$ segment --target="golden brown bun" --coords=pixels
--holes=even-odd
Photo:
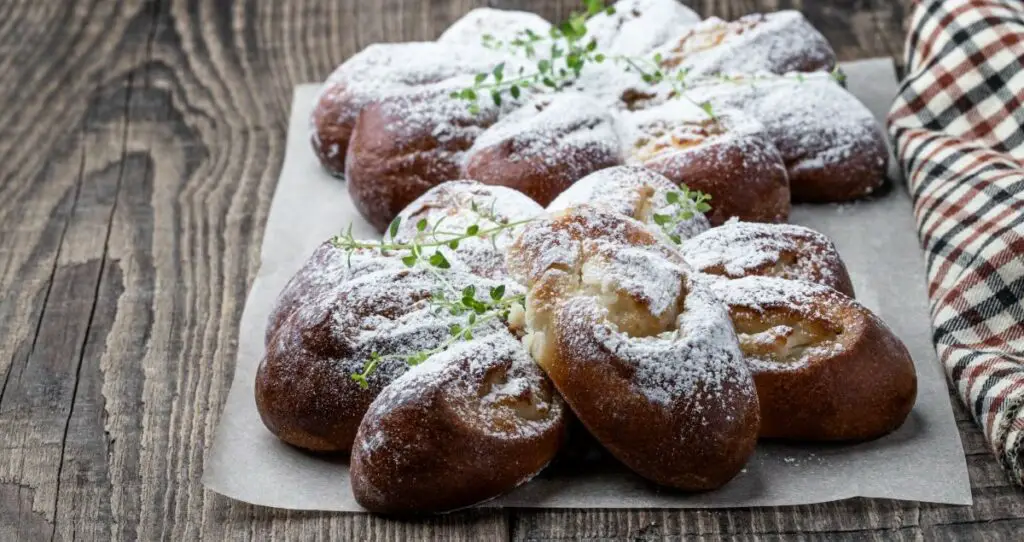
[[[608,111],[596,101],[582,94],[572,92],[538,97],[499,121],[482,134],[467,154],[462,172],[464,177],[474,179],[486,184],[504,186],[520,191],[544,206],[578,180],[595,171],[621,164],[620,142],[613,126],[614,121]]]
[[[514,336],[501,328],[489,335],[457,344],[425,361],[391,384],[371,405],[360,427],[351,458],[352,489],[359,504],[372,512],[401,514],[446,511],[466,507],[496,497],[531,479],[551,461],[564,441],[565,419],[562,400]]]
[[[463,232],[475,224],[481,232],[504,225],[529,220],[542,214],[545,210],[528,197],[515,190],[498,186],[488,186],[475,181],[462,180],[443,183],[431,189],[414,201],[400,213],[401,220],[396,238],[400,242],[409,242],[417,238],[426,243],[433,242],[438,238],[448,239],[443,232]],[[476,274],[497,279],[506,276],[505,252],[517,234],[518,228],[508,228],[495,234],[469,238],[461,241],[455,249],[444,247],[440,249],[451,262],[457,261],[465,265],[467,270]],[[429,227],[422,231],[417,230],[417,224],[424,219]],[[439,225],[440,234],[434,231],[434,225]]]
[[[311,139],[314,151],[326,169],[335,176],[343,174],[348,144],[359,112],[368,103],[388,96],[407,92],[454,77],[488,70],[499,61],[493,52],[478,47],[468,48],[460,45],[429,42],[371,44],[338,67],[329,77],[316,101],[311,119],[312,129]]]
[[[758,400],[724,308],[704,286],[691,280],[690,272],[677,253],[636,220],[603,209],[580,206],[527,226],[510,251],[509,264],[514,274],[528,284],[527,328],[531,331],[525,340],[535,359],[547,373],[581,422],[614,456],[639,475],[660,484],[684,490],[708,490],[722,486],[738,473],[754,450],[758,431]]]
[[[728,306],[743,349],[753,372],[761,408],[761,437],[800,440],[851,441],[876,438],[897,429],[909,414],[916,400],[917,382],[913,362],[905,346],[881,320],[855,301],[829,288],[805,282],[765,277],[748,277],[743,279],[713,282],[713,290]]]
[[[695,115],[693,106],[681,101],[675,101],[632,114],[629,121],[633,125],[632,162],[641,164],[675,182],[712,195],[711,208],[708,218],[712,225],[718,225],[733,217],[756,222],[786,222],[790,209],[790,190],[784,165],[776,149],[764,136],[763,129],[757,122],[738,112],[718,111],[715,119]]]
[[[679,187],[667,178],[642,166],[619,166],[598,171],[578,181],[548,205],[547,210],[553,212],[584,204],[606,208],[643,222],[654,228],[660,229],[653,219],[658,214],[669,214],[673,212],[667,197],[670,192],[679,192]],[[684,241],[708,230],[710,225],[706,217],[694,209],[692,219],[680,221],[670,232]]]
[[[680,249],[687,262],[699,272],[735,279],[753,275],[768,276],[808,281],[828,286],[850,297],[854,297],[854,289],[847,270],[834,245],[825,235],[805,227],[793,225],[730,222],[684,242]]]
[[[741,75],[736,82],[694,86],[691,90],[690,97],[699,101],[709,100],[716,108],[738,108],[763,123],[767,137],[777,148],[787,168],[793,202],[831,202],[846,201],[866,196],[884,184],[888,154],[885,138],[872,113],[851,94],[825,74],[812,74],[800,79],[792,77],[744,82]]]
[[[416,353],[436,347],[448,338],[455,317],[434,312],[429,300],[442,284],[430,271],[387,265],[346,276],[330,266],[321,266],[315,256],[293,282],[295,291],[286,290],[280,312],[272,316],[267,334],[266,353],[257,371],[255,390],[257,407],[267,428],[285,442],[313,451],[344,452],[349,451],[365,409],[382,389],[406,370],[405,361],[386,356]],[[485,292],[498,283],[457,271],[451,271],[445,275],[451,286],[460,289],[471,284]],[[361,372],[374,352],[386,358],[368,380],[368,389],[362,389],[350,376]],[[373,262],[395,260],[388,258],[373,258]]]
[[[835,54],[828,42],[798,11],[782,11],[768,14],[750,14],[728,22],[714,17],[704,20],[656,51],[662,58],[661,67],[667,70],[687,70],[688,76],[745,73],[763,73],[786,74],[792,72],[830,71],[836,64]]]
[[[451,98],[449,94],[455,87],[445,84],[388,98],[367,105],[359,115],[349,148],[346,170],[349,193],[362,216],[382,232],[400,211],[431,188],[443,182],[463,178],[461,174],[462,154],[469,149],[482,130],[498,119],[498,109],[485,107],[477,114],[471,113],[464,102]]]

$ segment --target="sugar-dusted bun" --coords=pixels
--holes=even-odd
[[[565,413],[562,400],[516,338],[503,328],[471,341],[459,342],[412,369],[388,386],[370,407],[359,429],[351,457],[352,490],[360,506],[379,513],[417,513],[446,511],[465,507],[496,497],[531,479],[550,462],[564,441]]]
[[[405,267],[400,258],[382,256],[378,251],[367,249],[354,250],[350,252],[337,248],[330,240],[319,246],[285,286],[279,295],[268,319],[265,341],[269,344],[271,337],[288,317],[311,299],[328,298],[336,293],[341,285],[351,279],[371,273],[389,269],[401,269]]]
[[[475,181],[462,180],[443,183],[431,189],[414,201],[399,214],[401,221],[396,237],[399,242],[408,242],[418,238],[422,242],[428,243],[440,239],[449,239],[442,232],[462,233],[475,224],[481,232],[504,225],[530,220],[542,214],[545,210],[531,199],[518,191],[500,186],[488,186]],[[488,277],[498,279],[506,275],[505,256],[507,248],[518,234],[516,228],[508,228],[491,235],[471,237],[461,241],[454,250],[446,246],[439,248],[450,262],[461,261],[471,272]],[[428,227],[422,231],[418,231],[417,224],[424,219]]]
[[[667,197],[670,192],[679,191],[679,187],[667,178],[646,168],[639,166],[618,166],[596,172],[578,181],[556,198],[546,209],[550,212],[561,211],[577,205],[587,204],[606,208],[638,220],[656,228],[653,217],[658,214],[670,214],[672,209]],[[692,219],[681,221],[671,232],[684,241],[709,229],[710,225],[706,217],[694,209]]]
[[[614,121],[609,112],[595,100],[582,94],[568,92],[559,94],[539,96],[499,121],[480,135],[466,155],[462,172],[464,178],[471,178],[487,184],[505,186],[521,191],[542,205],[546,205],[559,194],[579,179],[593,172],[622,163],[621,144],[613,125]]]
[[[742,468],[753,451],[758,433],[758,400],[725,309],[703,285],[693,279],[681,257],[641,223],[623,215],[595,207],[580,206],[527,226],[510,251],[509,266],[528,287],[526,345],[583,424],[613,455],[638,474],[660,484],[686,490],[709,490],[725,484]]]
[[[743,279],[713,282],[712,287],[716,295],[728,305],[743,350],[753,373],[761,408],[761,437],[802,440],[864,440],[878,437],[900,427],[914,405],[917,387],[914,365],[907,349],[883,322],[858,303],[834,290],[820,285],[771,277],[748,277]]]
[[[457,76],[487,71],[500,61],[496,52],[477,47],[429,42],[372,44],[346,61],[331,74],[317,97],[311,119],[313,148],[326,169],[337,176],[343,173],[348,144],[359,112],[368,103],[396,93],[402,93]]]
[[[431,296],[443,286],[433,273],[423,269],[385,268],[348,277],[336,275],[331,265],[325,265],[322,276],[305,278],[297,282],[307,286],[291,294],[293,309],[285,317],[272,319],[267,335],[266,353],[258,368],[255,386],[256,403],[265,425],[282,440],[298,447],[316,451],[349,452],[362,416],[369,404],[384,387],[407,370],[404,361],[386,356],[409,354],[433,348],[449,338],[451,324],[457,320],[446,312],[436,313],[430,303]],[[480,277],[457,271],[446,272],[447,282],[459,290],[471,284],[484,291],[498,284]],[[385,357],[376,371],[369,377],[367,389],[361,388],[350,376],[361,371],[374,353]],[[314,269],[304,269],[300,274],[313,275]]]
[[[630,155],[629,162],[642,165],[678,183],[712,195],[711,208],[708,217],[712,225],[718,225],[733,217],[755,222],[786,222],[790,209],[790,191],[785,168],[779,153],[766,137],[763,127],[753,119],[735,110],[718,110],[714,119],[684,100],[674,100],[661,105],[632,113],[626,119]]]
[[[686,70],[689,76],[714,75],[722,73],[770,73],[807,72],[834,69],[837,57],[828,42],[798,11],[781,11],[775,13],[746,15],[736,20],[728,22],[712,17],[691,28],[656,51],[662,58],[661,67],[666,70]]]
[[[482,131],[497,121],[501,110],[488,100],[482,100],[479,113],[470,112],[465,102],[450,97],[451,91],[472,84],[471,80],[456,79],[408,93],[389,97],[366,106],[359,115],[349,148],[346,170],[349,192],[357,208],[365,219],[382,232],[402,209],[431,188],[443,182],[463,178],[461,167],[465,155]]]
[[[528,30],[540,36],[547,36],[551,28],[551,24],[537,14],[529,12],[482,7],[473,9],[456,21],[443,32],[438,39],[438,43],[480,47],[486,42],[492,42],[495,46],[506,45],[513,40],[523,37],[518,34]]]
[[[765,126],[768,136],[778,149],[787,167],[793,200],[811,202],[834,202],[855,199],[869,194],[882,185],[885,179],[888,151],[883,133],[872,113],[852,95],[825,74],[798,77],[794,75],[779,79],[743,82],[741,77],[737,82],[695,86],[690,95],[697,100],[709,100],[718,107],[737,107],[756,118]]]
[[[695,12],[676,0],[621,0],[613,4],[614,14],[602,13],[591,18],[587,24],[587,38],[596,40],[599,50],[611,55],[640,56],[647,55],[650,51],[674,38],[700,22],[700,16]]]
[[[731,222],[683,242],[681,251],[688,264],[700,272],[734,279],[754,275],[804,280],[830,287],[850,297],[854,297],[854,289],[845,265],[834,245],[825,235],[805,227],[794,225]]]

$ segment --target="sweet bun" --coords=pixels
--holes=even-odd
[[[625,215],[655,227],[654,216],[658,214],[670,214],[672,210],[666,195],[674,191],[679,192],[679,187],[667,178],[646,168],[639,166],[618,166],[596,172],[578,181],[548,205],[547,210],[553,212],[564,210],[574,206],[585,204],[602,207]],[[710,229],[710,225],[706,217],[693,208],[693,217],[678,224],[671,233],[678,236],[683,241]]]
[[[359,504],[372,512],[397,514],[445,511],[466,507],[496,497],[531,479],[553,459],[563,442],[565,433],[565,414],[562,400],[516,338],[505,329],[495,329],[485,336],[458,343],[408,371],[384,390],[370,406],[357,434],[351,458],[352,489]]]
[[[487,184],[505,186],[518,190],[544,206],[577,180],[593,172],[622,163],[621,145],[613,125],[614,121],[609,112],[593,99],[578,93],[563,93],[555,95],[540,96],[500,120],[482,134],[466,154],[462,175]]]
[[[431,188],[443,182],[463,178],[461,167],[465,154],[484,130],[498,120],[500,108],[482,99],[480,111],[474,114],[468,110],[466,103],[448,96],[452,91],[473,81],[454,80],[415,91],[389,97],[365,106],[359,115],[349,147],[346,171],[349,192],[356,207],[365,219],[382,232],[401,210]]]
[[[469,48],[456,45],[431,42],[372,44],[342,64],[329,76],[316,100],[311,119],[313,149],[325,168],[334,175],[342,175],[349,141],[358,115],[362,108],[371,102],[393,94],[399,94],[454,77],[489,70],[501,60],[497,53],[479,47]]]
[[[374,272],[389,269],[400,269],[405,267],[399,258],[382,256],[377,250],[360,249],[347,252],[336,247],[330,240],[321,244],[284,287],[278,297],[269,317],[265,340],[269,343],[271,336],[288,317],[309,300],[330,297],[336,293],[338,287],[350,279]]]
[[[621,0],[613,4],[613,13],[600,13],[591,18],[587,24],[587,37],[596,40],[599,49],[610,54],[628,56],[643,56],[701,22],[700,15],[676,0]]]
[[[913,362],[905,346],[881,320],[855,301],[827,287],[805,282],[757,276],[711,283],[712,290],[728,307],[744,353],[753,373],[761,408],[761,437],[801,440],[852,441],[876,438],[897,429],[909,414],[916,400],[917,382]]]
[[[782,74],[793,72],[831,71],[836,65],[836,56],[828,42],[806,19],[799,11],[787,11],[764,14],[751,14],[729,22],[713,17],[709,18],[694,26],[656,51],[660,55],[662,68],[668,70],[686,70],[689,76],[696,76],[741,73],[769,73]]]
[[[430,304],[431,297],[441,286],[436,276],[427,270],[399,268],[384,264],[382,269],[344,277],[332,272],[335,268],[328,264],[316,278],[313,268],[299,271],[307,276],[295,284],[313,285],[290,294],[294,308],[285,316],[273,318],[267,334],[266,353],[258,368],[255,385],[256,403],[265,426],[282,440],[300,448],[324,452],[348,452],[366,408],[382,389],[406,370],[406,363],[399,356],[431,349],[448,339],[454,316],[434,311]],[[449,283],[458,290],[472,284],[484,291],[498,284],[477,276],[454,271],[446,274]],[[383,357],[379,367],[368,379],[368,387],[363,389],[350,376],[361,371],[374,353]]]
[[[725,484],[742,468],[753,451],[758,433],[758,399],[724,308],[705,287],[695,280],[679,255],[638,221],[601,208],[580,206],[526,226],[510,250],[509,267],[528,287],[526,345],[585,427],[614,456],[639,475],[662,485],[685,490],[709,490]]]
[[[690,92],[694,100],[708,100],[717,107],[738,108],[762,122],[769,138],[779,150],[787,168],[793,200],[799,202],[837,202],[860,198],[871,193],[884,183],[888,156],[886,141],[871,111],[826,74],[798,78],[790,77],[743,82],[742,78],[733,82],[694,87]]]
[[[794,225],[730,222],[686,241],[682,245],[680,250],[686,260],[694,269],[703,273],[727,277],[733,279],[754,275],[803,280],[830,287],[850,297],[854,297],[854,289],[848,272],[833,243],[825,235],[805,227]]]
[[[629,163],[643,165],[675,182],[712,195],[711,208],[708,217],[712,225],[719,225],[733,217],[756,222],[786,222],[790,209],[790,190],[785,167],[777,150],[766,137],[763,126],[739,111],[718,110],[713,118],[689,103],[679,100],[633,113],[628,116]]]
[[[547,36],[552,25],[537,13],[481,7],[473,9],[446,29],[437,40],[438,43],[458,45],[472,47],[478,47],[485,43],[485,36],[489,36],[486,40],[496,45],[506,44],[515,39],[523,37],[519,34],[529,30],[540,36]]]
[[[475,224],[481,232],[508,224],[528,221],[542,214],[545,210],[524,194],[509,188],[485,185],[475,181],[460,180],[445,182],[429,190],[406,207],[399,215],[401,219],[394,239],[399,242],[407,243],[417,240],[426,243],[434,242],[438,239],[446,239],[445,232],[462,233]],[[515,229],[503,229],[492,235],[470,237],[461,241],[455,249],[445,246],[439,248],[450,262],[460,262],[470,272],[491,278],[499,279],[505,276],[505,252],[515,237]],[[421,231],[416,227],[421,221],[430,226]]]

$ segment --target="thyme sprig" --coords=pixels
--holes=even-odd
[[[525,302],[525,294],[505,295],[506,285],[499,285],[491,288],[487,299],[481,300],[476,297],[477,291],[475,286],[471,285],[461,290],[461,297],[450,297],[442,290],[435,292],[431,299],[432,311],[436,316],[445,313],[455,316],[464,316],[462,322],[451,324],[448,331],[449,335],[447,339],[433,348],[408,354],[394,354],[382,356],[376,352],[371,353],[370,358],[364,365],[362,371],[351,375],[352,380],[365,390],[369,387],[369,378],[382,362],[393,360],[400,360],[411,366],[419,365],[434,355],[445,351],[457,342],[472,340],[477,330],[493,320],[507,321],[514,306],[522,307]]]
[[[444,216],[431,225],[425,218],[415,223],[417,234],[412,241],[397,241],[403,218],[398,217],[388,226],[384,239],[380,241],[359,240],[353,237],[351,225],[346,232],[331,239],[334,246],[347,252],[350,266],[352,252],[359,250],[375,250],[382,254],[398,253],[404,265],[411,268],[420,266],[435,276],[442,287],[433,293],[430,302],[434,314],[439,315],[444,313],[464,318],[460,323],[450,325],[448,338],[434,348],[406,354],[381,355],[374,351],[363,365],[362,371],[351,375],[352,380],[366,390],[369,385],[368,379],[383,361],[400,360],[411,366],[418,365],[433,355],[444,351],[460,340],[470,340],[481,326],[496,319],[506,322],[513,307],[523,305],[525,298],[523,294],[506,295],[506,285],[500,284],[489,290],[487,299],[478,300],[476,287],[471,285],[458,291],[445,276],[444,271],[451,268],[451,264],[443,252],[444,248],[457,249],[463,241],[474,238],[489,239],[494,243],[497,235],[530,222],[535,219],[504,222],[496,216],[493,203],[489,209],[480,207],[474,200],[470,209],[482,219],[468,226],[463,230],[455,231],[443,228]],[[481,224],[485,221],[494,225]]]
[[[611,15],[615,13],[614,7],[605,7],[603,0],[584,0],[584,11],[573,12],[567,20],[551,28],[547,37],[528,29],[517,31],[508,43],[496,39],[493,35],[484,35],[482,41],[484,46],[493,49],[502,49],[521,54],[535,63],[531,69],[521,65],[513,74],[505,74],[506,64],[501,62],[490,71],[476,74],[473,85],[451,93],[451,97],[466,101],[471,113],[475,114],[480,111],[479,100],[481,95],[489,95],[495,105],[500,106],[506,94],[517,100],[525,90],[534,89],[558,90],[569,85],[577,79],[586,65],[593,63],[600,64],[606,60],[606,55],[597,51],[598,44],[594,39],[586,40],[588,21],[595,16],[604,13]]]
[[[670,191],[665,195],[672,212],[665,214],[654,214],[652,219],[674,243],[681,244],[682,240],[676,232],[679,225],[694,218],[698,213],[702,214],[710,211],[711,207],[708,202],[712,199],[711,195],[695,190],[691,190],[683,184],[678,191]]]

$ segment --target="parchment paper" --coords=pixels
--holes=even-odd
[[[919,396],[911,415],[901,429],[877,441],[853,445],[790,445],[762,443],[744,471],[726,486],[714,492],[689,495],[656,488],[611,460],[600,460],[584,467],[550,469],[528,484],[486,506],[545,508],[607,508],[738,507],[806,504],[861,496],[970,505],[972,501],[964,453],[953,417],[944,377],[931,344],[923,259],[916,237],[909,196],[898,179],[873,200],[841,205],[796,206],[791,221],[822,231],[834,240],[848,266],[860,301],[884,319],[907,345],[914,358],[919,378]],[[343,183],[321,171],[308,143],[308,118],[318,85],[301,85],[295,91],[285,159],[264,234],[261,268],[250,292],[241,321],[236,372],[212,449],[207,457],[203,483],[212,490],[232,498],[259,505],[293,509],[360,511],[351,493],[345,461],[312,456],[280,443],[260,422],[253,395],[255,371],[262,355],[265,322],[278,292],[318,244],[353,222],[356,236],[377,236],[355,211]],[[897,89],[892,61],[881,59],[844,64],[851,90],[882,119]]]

